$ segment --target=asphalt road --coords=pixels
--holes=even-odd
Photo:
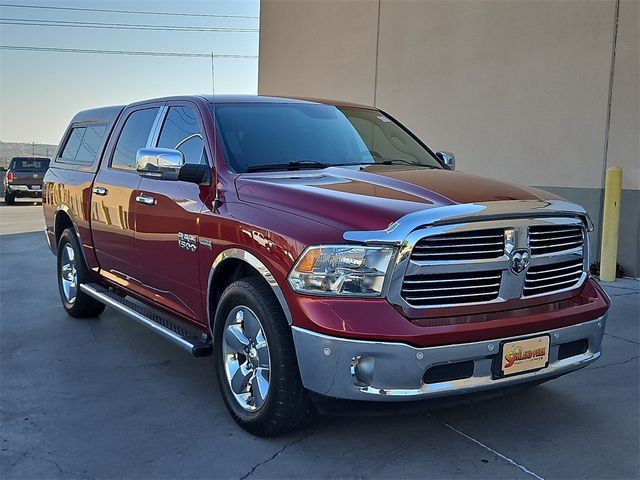
[[[4,204],[4,198],[0,198],[0,235],[30,232],[37,231],[43,231],[45,225],[42,213],[41,200],[37,200],[25,198],[25,199],[20,198],[16,199],[14,205],[8,206]]]
[[[0,477],[4,479],[27,478],[345,478],[639,478],[639,326],[640,281],[619,281],[607,288],[614,298],[601,360],[583,370],[515,395],[465,406],[405,416],[367,417],[322,417],[305,430],[274,439],[257,439],[239,429],[228,416],[214,382],[210,358],[196,359],[109,309],[97,320],[76,320],[66,316],[60,304],[55,281],[55,264],[39,225],[40,206],[0,207],[2,223],[21,208],[22,223],[36,223],[38,232],[0,235],[0,421]]]

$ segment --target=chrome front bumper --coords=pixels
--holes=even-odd
[[[292,326],[294,340],[302,381],[306,388],[321,395],[342,399],[380,401],[399,401],[418,400],[470,393],[553,378],[584,367],[600,357],[606,319],[606,315],[597,319],[568,327],[534,333],[520,337],[501,338],[488,341],[424,348],[416,348],[402,343],[362,341],[327,336]],[[548,366],[540,370],[507,377],[496,377],[493,373],[493,365],[503,341],[545,334],[550,335],[549,362]],[[423,383],[424,373],[431,367],[466,361],[473,361],[473,373],[468,378],[430,383]],[[587,338],[588,346],[586,352],[561,359],[557,355],[562,344]]]

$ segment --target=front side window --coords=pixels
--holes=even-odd
[[[77,163],[89,165],[95,161],[106,132],[107,124],[97,124],[93,125],[73,128],[58,160],[64,163]]]
[[[162,128],[158,142],[158,147],[178,150],[183,153],[186,164],[207,164],[206,153],[205,153],[203,137],[197,115],[192,108],[181,106],[169,107],[169,109]]]
[[[116,145],[112,159],[111,167],[130,170],[135,170],[136,166],[136,155],[138,150],[145,147],[159,109],[160,108],[152,108],[135,111],[129,115],[121,132]]]
[[[322,168],[333,165],[408,164],[432,168],[442,168],[434,156],[393,120],[376,110],[306,103],[277,104],[273,103],[247,104],[215,104],[215,115],[231,167],[238,173],[263,169],[285,169],[292,164],[300,168]]]

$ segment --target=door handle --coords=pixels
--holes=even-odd
[[[107,195],[108,191],[105,187],[94,187],[92,190],[93,193],[97,195],[103,196]]]
[[[156,200],[154,197],[145,195],[144,194],[140,194],[136,196],[136,201],[139,203],[146,205],[154,205],[156,204]]]

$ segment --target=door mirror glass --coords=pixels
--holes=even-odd
[[[437,150],[436,155],[449,170],[455,170],[455,157],[453,153],[444,151],[438,151]]]
[[[137,151],[136,160],[136,169],[139,175],[152,178],[167,180],[178,180],[181,169],[184,165],[185,161],[183,153],[178,150],[163,148],[143,148]]]

